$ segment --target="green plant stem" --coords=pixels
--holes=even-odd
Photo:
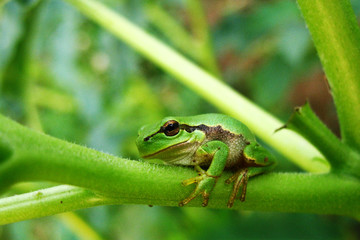
[[[83,187],[93,191],[75,188],[65,189],[50,188],[49,195],[46,189],[34,193],[11,197],[0,200],[0,219],[5,223],[72,210],[104,204],[141,204],[169,206],[175,206],[193,191],[194,185],[186,187],[182,186],[181,181],[196,176],[196,172],[192,168],[176,166],[151,164],[137,161],[127,160],[57,139],[26,128],[10,120],[0,116],[0,138],[3,149],[9,149],[10,154],[0,155],[0,189],[4,190],[16,182],[44,180]],[[360,184],[356,179],[346,178],[330,174],[321,175],[290,173],[270,173],[250,179],[248,186],[247,197],[244,203],[239,201],[235,203],[234,209],[264,211],[303,212],[347,215],[360,214]],[[210,200],[209,208],[226,208],[226,204],[232,190],[232,186],[224,183],[231,173],[226,172],[218,181]],[[201,198],[197,198],[188,206],[201,206]]]
[[[324,159],[317,150],[299,135],[291,131],[284,131],[274,134],[274,130],[283,125],[280,121],[251,102],[226,85],[186,59],[170,48],[142,30],[124,18],[106,7],[102,3],[92,0],[66,0],[82,13],[125,42],[147,58],[206,99],[224,112],[238,119],[246,124],[258,136],[285,156],[304,169],[311,172],[325,172],[329,171],[328,165],[313,159]]]
[[[289,212],[302,212],[322,214],[334,214],[356,216],[360,214],[360,207],[358,203],[360,196],[360,183],[350,179],[346,179],[330,174],[319,175],[311,174],[281,173],[271,173],[250,179],[245,202],[236,201],[232,209],[258,211]],[[135,185],[131,187],[121,184],[128,192],[124,195],[120,194],[116,197],[111,198],[102,196],[86,189],[70,186],[60,186],[0,199],[0,224],[7,224],[19,221],[51,215],[63,212],[103,205],[124,204],[137,204],[171,206],[177,206],[181,198],[188,194],[190,189],[183,187],[180,183],[182,175],[182,167],[178,167],[179,176],[175,175],[175,180],[180,182],[174,183],[171,178],[171,184],[163,181],[149,183],[144,176],[142,181],[151,191],[158,183],[163,190],[152,191],[151,195],[145,196],[135,193],[142,185]],[[225,176],[220,178],[211,196],[208,208],[225,208],[232,187],[223,183],[229,175]],[[201,198],[192,201],[188,206],[201,206]],[[154,179],[160,179],[162,175],[157,175]],[[184,193],[179,195],[175,193],[179,191]],[[150,173],[148,177],[154,177]]]
[[[101,205],[108,203],[104,198],[98,196],[92,191],[77,187],[64,185],[46,189],[14,196],[0,199],[0,224],[7,224],[25,220],[47,216],[68,211]]]
[[[360,106],[360,30],[349,0],[336,1],[320,0],[313,1],[303,0],[298,0],[298,4],[311,34],[322,64],[328,79],[337,110],[339,119],[342,137],[345,143],[357,149],[360,149],[360,129],[359,125],[360,119],[360,111],[354,110]]]
[[[26,128],[7,118],[0,116],[0,192],[17,182],[43,180],[75,185],[92,189],[110,195],[127,195],[127,190],[124,192],[124,185],[139,190],[138,194],[150,194],[145,183],[138,183],[146,179],[149,183],[154,181],[160,185],[159,179],[153,178],[148,176],[148,171],[153,175],[163,175],[163,181],[171,183],[174,175],[178,174],[177,168],[168,166],[160,165],[160,166],[122,159],[117,157],[63,141]],[[193,169],[183,168],[183,177],[189,178],[195,174]],[[165,175],[162,173],[163,169],[168,169]]]
[[[331,171],[335,173],[339,173],[351,175],[360,178],[360,155],[335,136],[315,114],[310,107],[309,103],[307,103],[303,106],[295,109],[295,111],[286,125],[284,126],[297,132],[303,136],[321,151],[321,152],[327,159],[331,165]]]

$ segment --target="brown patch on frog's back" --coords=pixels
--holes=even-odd
[[[250,144],[250,142],[246,140],[242,134],[237,134],[233,133],[228,130],[224,129],[221,125],[213,126],[199,125],[196,129],[203,131],[206,136],[206,142],[212,141],[216,140],[221,141],[228,145],[230,150],[225,168],[232,168],[237,167],[242,165],[244,161],[243,155],[243,151],[246,145]]]
[[[205,128],[201,129],[200,130],[204,131],[206,135],[206,138],[210,140],[219,140],[225,142],[230,138],[233,138],[237,135],[229,131],[222,128],[222,126],[218,125],[213,127],[205,126]]]
[[[222,126],[218,125],[213,127],[206,126],[202,128],[204,129],[198,129],[204,131],[206,135],[206,139],[210,141],[214,140],[218,140],[224,142],[224,143],[228,143],[235,140],[242,140],[244,143],[249,144],[245,140],[242,134],[237,134],[233,133],[228,130],[222,128]]]

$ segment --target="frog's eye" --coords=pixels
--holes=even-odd
[[[177,121],[173,120],[170,120],[168,121],[164,124],[162,128],[163,128],[163,132],[164,132],[166,136],[173,136],[179,133],[180,127],[179,123]]]

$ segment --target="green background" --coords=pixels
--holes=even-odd
[[[116,155],[133,159],[139,158],[134,142],[140,126],[168,115],[190,115],[219,111],[106,31],[87,19],[65,2],[57,0],[40,1],[10,1],[0,11],[0,112],[30,127],[62,139]],[[204,1],[203,5],[209,28],[212,46],[208,52],[215,55],[218,70],[209,68],[196,53],[197,43],[202,41],[197,25],[201,20],[192,19],[188,3],[182,0],[162,1],[156,3],[188,32],[192,40],[181,44],[182,38],[178,33],[166,31],[149,14],[150,5],[142,1],[118,1],[108,0],[104,3],[202,66],[219,75],[221,79],[262,107],[284,121],[288,119],[294,106],[301,105],[308,99],[318,116],[338,135],[339,131],[334,107],[319,60],[304,22],[294,1]],[[106,206],[77,211],[78,216],[102,239],[306,239],[360,239],[360,224],[351,218],[305,214],[241,212],[236,211],[193,208],[181,208],[137,206]],[[80,223],[74,223],[69,227],[70,218],[55,216],[12,224],[0,227],[0,239],[85,239],[80,232]],[[49,186],[49,183],[17,184],[6,195],[12,195]],[[276,171],[301,171],[296,166],[278,155],[279,161]],[[32,95],[20,100],[21,88],[31,88]],[[352,1],[356,16],[360,16],[360,1]],[[25,66],[14,71],[12,66]]]

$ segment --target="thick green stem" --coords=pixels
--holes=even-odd
[[[3,151],[5,155],[0,157],[0,190],[3,190],[16,182],[32,180],[45,180],[81,186],[108,193],[118,194],[123,191],[123,182],[127,182],[128,185],[136,185],[139,179],[132,182],[127,181],[130,176],[137,176],[138,171],[149,171],[149,165],[123,159],[53,138],[49,136],[28,129],[10,120],[0,116],[0,137]],[[156,174],[162,171],[163,166],[157,166],[151,165],[150,169]],[[191,174],[190,168],[187,173],[190,178]],[[141,188],[147,188],[143,184]],[[117,182],[122,184],[113,184]]]
[[[307,0],[297,0],[311,34],[330,85],[337,110],[339,119],[342,137],[345,142],[356,149],[360,149],[360,129],[359,125],[360,119],[360,111],[356,110],[360,105],[360,30],[349,0],[334,1],[322,0],[311,1]]]
[[[360,183],[350,179],[346,179],[330,174],[321,175],[288,173],[271,173],[249,179],[246,202],[236,201],[232,209],[258,211],[287,212],[302,212],[322,214],[333,214],[355,216],[360,215],[360,207],[358,203],[360,199]],[[148,175],[142,177],[139,185],[127,186],[127,182],[114,182],[113,186],[119,184],[124,190],[124,194],[119,194],[115,197],[106,197],[78,187],[66,186],[60,186],[6,198],[0,199],[0,224],[6,224],[29,219],[51,215],[63,212],[103,205],[114,204],[137,204],[171,206],[177,206],[180,200],[188,195],[192,189],[191,187],[183,187],[180,183],[183,177],[180,166],[177,170],[178,175],[174,175],[169,184],[164,181],[148,183],[147,177],[153,177],[157,180],[163,177],[167,170],[166,168],[161,175],[152,175],[150,171]],[[223,183],[229,174],[220,178],[211,196],[208,208],[225,208],[231,191],[231,186]],[[141,183],[146,184],[152,194],[145,196],[138,192]],[[201,206],[201,197],[189,203],[189,206]],[[160,189],[151,191],[155,187]],[[134,180],[129,177],[128,181]]]
[[[328,166],[321,161],[316,161],[316,159],[324,159],[316,149],[300,136],[294,132],[285,130],[278,133],[274,134],[274,130],[283,125],[280,121],[254,104],[220,81],[186,59],[173,50],[139,28],[121,16],[106,7],[101,3],[93,0],[66,0],[80,11],[122,40],[163,69],[172,75],[206,99],[224,112],[238,119],[246,124],[258,136],[285,156],[306,170],[313,172],[326,172],[329,170]]]
[[[179,170],[175,167],[160,165],[156,165],[123,159],[63,141],[26,128],[0,115],[0,144],[1,148],[0,165],[0,191],[5,189],[16,182],[25,181],[45,180],[62,183],[75,185],[88,188],[112,195],[128,195],[129,189],[133,189],[132,192],[144,197],[154,191],[166,191],[160,186],[160,182],[169,183],[168,188],[177,181],[172,177],[179,174]],[[181,173],[183,178],[189,178],[194,175],[194,171],[190,168],[182,168]],[[153,189],[148,189],[148,184],[155,183]],[[180,193],[175,193],[170,197],[177,197]],[[168,170],[163,172],[164,168]]]
[[[47,191],[30,195],[6,198],[0,201],[0,219],[9,219],[14,222],[19,216],[23,219],[34,217],[103,204],[142,204],[174,206],[189,195],[195,186],[183,187],[181,181],[197,175],[193,168],[165,165],[158,165],[123,159],[54,138],[26,128],[10,120],[0,116],[0,137],[3,149],[7,150],[0,163],[0,189],[3,190],[15,182],[45,180],[84,187],[96,191],[97,194],[88,191],[76,190],[72,191],[67,195],[60,191],[60,197],[51,190],[49,199],[45,201],[43,196],[47,196]],[[360,214],[360,183],[354,179],[348,179],[329,174],[323,175],[288,173],[270,173],[250,179],[245,204],[238,201],[234,204],[234,209],[241,209],[263,211],[304,212],[347,215]],[[232,190],[232,186],[224,183],[231,173],[224,173],[218,182],[210,199],[209,208],[226,208],[226,204]],[[188,206],[201,206],[201,198],[197,198]],[[66,206],[61,198],[72,200]],[[24,207],[28,208],[28,214],[24,213]]]

